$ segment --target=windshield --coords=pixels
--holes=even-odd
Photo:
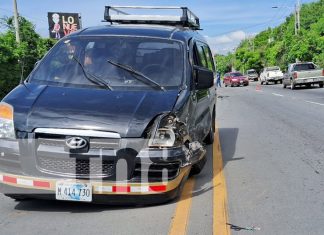
[[[231,73],[231,76],[236,77],[244,76],[240,73]]]
[[[175,41],[149,38],[115,37],[76,37],[61,41],[56,45],[31,74],[29,78],[29,82],[51,85],[64,86],[98,86],[103,83],[97,84],[90,80],[89,77],[93,77],[101,80],[108,84],[114,89],[153,89],[152,84],[138,78],[136,74],[141,74],[148,78],[157,84],[167,89],[179,87],[182,83],[184,63],[184,58],[181,43]],[[126,66],[139,73],[134,73],[121,68],[114,63],[108,63],[112,61]]]
[[[267,71],[280,71],[280,68],[278,67],[271,67],[267,68]]]
[[[308,70],[312,70],[316,69],[316,66],[313,64],[308,63],[306,64],[299,64],[295,65],[294,70],[295,71],[301,71]]]
[[[250,70],[246,72],[249,74],[255,74],[257,72],[254,70]]]

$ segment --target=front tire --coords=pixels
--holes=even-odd
[[[203,169],[207,161],[207,154],[205,154],[205,155],[202,159],[197,162],[199,163],[194,164],[191,169],[190,174],[191,175],[198,175]]]
[[[319,86],[321,88],[323,88],[324,84],[322,83],[320,83]]]
[[[202,141],[206,144],[209,145],[214,143],[214,135],[216,127],[216,117],[215,108],[213,111],[211,123],[210,130],[208,134],[204,140]]]

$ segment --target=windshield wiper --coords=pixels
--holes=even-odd
[[[77,58],[73,55],[72,58],[78,63],[82,70],[86,78],[91,82],[99,86],[103,86],[109,89],[109,90],[113,90],[113,88],[106,82],[100,78],[93,74],[88,72]],[[91,79],[89,76],[89,75],[92,77]]]
[[[161,90],[164,91],[166,91],[165,88],[158,83],[148,77],[140,72],[131,67],[132,66],[122,64],[108,59],[107,62],[130,73],[133,75],[133,77],[145,83],[147,83],[147,82],[154,87],[156,87]],[[140,78],[138,77],[143,78],[146,80],[139,79]],[[134,76],[135,74],[137,76]]]

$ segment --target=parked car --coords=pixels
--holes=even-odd
[[[247,75],[248,79],[254,81],[258,81],[259,76],[255,69],[249,69],[251,70],[247,70]]]
[[[171,21],[167,17],[157,16],[122,15],[124,8],[116,14],[111,14],[117,7],[106,7],[105,16],[106,21],[120,23],[97,27],[85,28],[60,40],[36,66],[27,79],[4,98],[0,104],[0,186],[4,186],[6,195],[14,199],[41,198],[60,200],[113,203],[140,204],[166,201],[176,197],[189,174],[199,174],[207,161],[205,144],[212,144],[214,139],[216,107],[216,88],[214,84],[216,73],[213,57],[205,38],[198,33],[199,21],[188,8],[179,8],[182,12],[179,22]]]
[[[283,87],[285,88],[289,85],[291,89],[293,89],[297,86],[305,86],[310,87],[315,84],[319,85],[320,88],[323,88],[324,80],[324,70],[315,65],[314,63],[310,62],[307,62],[303,63],[298,63],[290,64],[288,67],[288,71],[284,79],[283,83]]]
[[[224,75],[224,79],[223,81],[225,85],[225,87],[229,86],[233,87],[235,86],[239,86],[244,85],[242,86],[247,86],[249,85],[249,81],[248,78],[241,73],[239,72],[232,72]]]
[[[279,83],[282,83],[284,75],[283,74],[283,73],[278,66],[273,66],[275,67],[267,67],[262,70],[260,74],[260,78],[261,84],[262,85],[265,83],[267,86],[270,82],[275,84]]]

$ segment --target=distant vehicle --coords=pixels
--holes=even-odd
[[[308,87],[310,87],[314,84],[318,84],[320,88],[323,88],[324,80],[324,70],[315,65],[314,63],[310,62],[306,62],[304,63],[298,63],[290,64],[288,67],[288,71],[285,77],[284,78],[283,84],[283,88],[285,88],[289,85],[291,89],[293,89],[297,86],[301,86],[304,85]]]
[[[249,81],[248,78],[241,73],[239,72],[232,72],[224,75],[224,81],[225,87],[229,86],[233,87],[234,86],[239,86],[244,85],[242,86],[247,86],[249,85]]]
[[[258,81],[259,76],[255,69],[251,69],[247,71],[247,75],[248,79],[254,81]]]
[[[260,76],[261,85],[263,85],[265,83],[267,85],[270,83],[268,82],[272,82],[276,84],[278,83],[278,82],[282,84],[283,79],[284,75],[278,66],[273,66],[275,67],[267,67],[262,70]]]

